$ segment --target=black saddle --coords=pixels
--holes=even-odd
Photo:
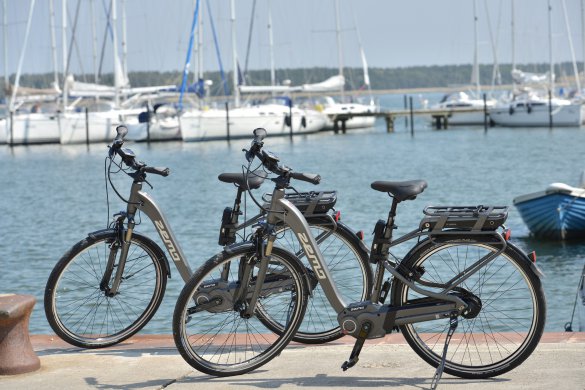
[[[371,184],[371,188],[378,191],[390,193],[398,202],[415,199],[418,194],[422,193],[427,186],[426,180],[412,180],[410,181],[395,182],[385,181],[376,181]]]
[[[218,179],[223,182],[235,184],[243,190],[254,189],[259,188],[267,176],[267,172],[260,172],[256,173],[252,173],[248,174],[246,184],[246,176],[242,173],[223,173],[218,176]]]

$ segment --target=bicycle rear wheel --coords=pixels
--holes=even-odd
[[[458,326],[451,340],[444,369],[449,374],[468,379],[486,378],[500,375],[520,365],[535,349],[543,332],[546,314],[545,298],[539,278],[531,268],[531,261],[518,249],[509,243],[506,250],[458,286],[473,295],[475,310],[458,318]],[[464,244],[460,238],[457,243],[427,241],[404,259],[402,264],[409,269],[423,272],[421,279],[428,282],[445,283],[485,255],[496,252],[501,244],[474,241],[466,236]],[[440,364],[445,338],[450,326],[448,318],[405,325],[400,328],[408,343],[418,355],[434,367]],[[423,297],[396,279],[393,288],[393,306],[407,305],[410,300]]]
[[[254,267],[252,276],[248,285],[248,293],[244,302],[234,302],[234,292],[240,288],[243,263],[256,261],[256,248],[249,242],[228,247],[221,253],[211,258],[196,272],[183,289],[176,304],[173,319],[173,334],[176,345],[183,358],[193,367],[204,373],[217,376],[227,376],[243,374],[259,367],[273,359],[290,341],[300,325],[306,308],[307,298],[306,276],[297,258],[282,249],[274,247],[265,280],[253,315],[248,319],[243,310],[249,301],[250,295],[254,289],[258,264]],[[282,333],[268,332],[258,317],[266,313],[285,325]]]
[[[329,218],[309,218],[308,223],[327,264],[332,278],[345,303],[364,301],[369,298],[372,286],[372,273],[369,263],[367,251],[361,245],[360,240],[354,232],[344,224],[339,221],[335,227]],[[333,341],[343,336],[337,320],[338,313],[332,308],[316,278],[312,278],[309,300],[303,321],[293,340],[299,342],[310,344],[318,344]],[[283,227],[277,234],[275,244],[296,255],[301,260],[309,275],[313,275],[312,269],[297,238],[289,227]],[[283,326],[266,314],[264,324],[274,331],[278,331]]]
[[[154,242],[144,236],[134,233],[131,240],[127,258],[118,293],[110,297],[100,286],[111,251],[116,251],[118,257],[121,251],[111,245],[119,240],[114,230],[104,230],[90,235],[72,247],[59,261],[54,268],[47,282],[44,297],[45,314],[50,325],[57,335],[70,344],[83,348],[101,348],[116,344],[130,337],[144,327],[156,312],[163,298],[167,280],[167,271],[164,254]],[[118,259],[116,258],[110,284],[116,272]]]

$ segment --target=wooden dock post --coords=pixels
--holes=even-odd
[[[229,104],[226,100],[225,104],[226,116],[226,140],[229,141],[230,141],[230,132],[229,113]]]
[[[406,111],[408,109],[407,100],[407,95],[404,95],[404,110]],[[405,128],[408,128],[408,118],[409,117],[405,116]]]
[[[487,100],[486,93],[483,93],[483,99],[484,117],[484,132],[487,132],[488,128],[488,121]]]
[[[394,119],[392,115],[386,115],[385,118],[386,125],[386,129],[387,133],[393,133],[394,131]]]
[[[86,146],[89,147],[90,140],[89,139],[89,112],[88,107],[85,107],[85,123],[86,141]]]
[[[289,111],[290,129],[290,137],[292,140],[293,134],[293,122],[292,111],[292,107],[293,101],[292,103],[292,98],[289,98],[289,102],[288,100],[289,106]]]
[[[13,125],[13,120],[14,114],[13,110],[10,110],[10,146],[12,147],[14,143]]]
[[[411,135],[414,136],[413,110],[413,100],[412,96],[409,97],[410,113],[410,123]]]
[[[549,112],[549,129],[552,130],[553,126],[552,107],[552,92],[549,88],[548,94]]]

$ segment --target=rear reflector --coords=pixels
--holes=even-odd
[[[534,251],[530,253],[529,252],[528,256],[533,263],[536,263],[536,257],[537,259],[536,252]]]

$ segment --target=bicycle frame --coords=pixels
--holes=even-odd
[[[292,203],[284,198],[284,190],[276,187],[272,196],[271,208],[268,213],[267,220],[269,224],[275,224],[279,222],[286,223],[293,231],[297,237],[322,288],[328,300],[337,313],[341,312],[347,307],[335,285],[330,275],[330,271],[303,215]],[[491,253],[483,257],[446,283],[441,292],[437,293],[417,286],[414,282],[405,277],[386,259],[379,263],[375,276],[374,294],[371,301],[376,303],[379,296],[379,291],[384,269],[388,271],[395,277],[399,279],[411,289],[423,295],[447,302],[452,302],[453,309],[462,311],[468,305],[457,296],[448,293],[504,251],[506,247],[506,241],[498,234],[494,232],[474,233],[473,235],[484,235],[492,237],[498,237],[502,244],[502,249]],[[388,247],[394,246],[414,238],[422,236],[441,235],[461,235],[466,233],[459,231],[451,233],[447,232],[425,232],[417,229],[393,241],[390,233],[388,239]],[[408,319],[396,318],[396,325],[425,320],[425,313],[430,311],[423,309],[418,311],[414,313],[409,313]],[[393,214],[392,210],[388,220],[389,226],[393,226]],[[435,319],[434,315],[429,315],[428,320]],[[392,209],[395,211],[395,204]]]
[[[110,289],[110,294],[115,294],[121,282],[131,237],[135,226],[134,218],[137,211],[141,211],[150,219],[163,242],[165,247],[183,280],[187,282],[192,275],[192,271],[186,258],[164,214],[151,196],[142,190],[143,181],[135,180],[132,185],[129,200],[125,217],[127,220],[127,227],[126,234],[123,238],[122,247],[122,251],[114,280]],[[112,254],[110,254],[110,259],[112,258]]]

